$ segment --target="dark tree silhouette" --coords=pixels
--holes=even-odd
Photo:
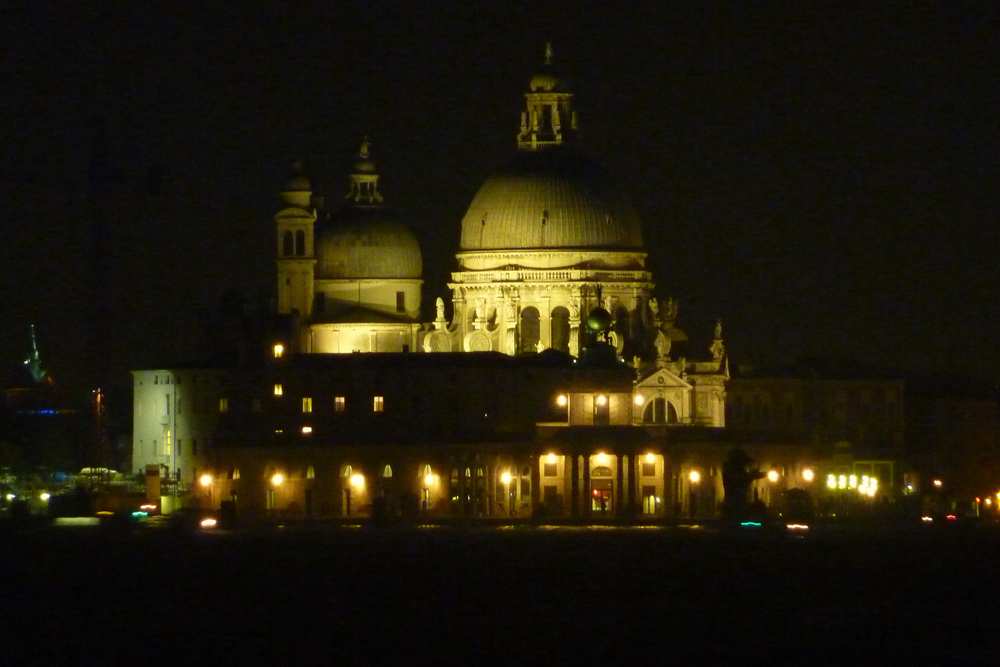
[[[741,448],[737,447],[731,450],[724,461],[722,470],[724,493],[724,498],[722,506],[723,516],[728,517],[735,517],[744,516],[749,513],[748,490],[754,481],[763,477],[764,473],[754,466],[754,460]]]

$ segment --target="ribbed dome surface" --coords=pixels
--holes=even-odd
[[[461,250],[610,247],[635,249],[643,247],[639,217],[600,167],[583,157],[560,149],[524,151],[485,182],[475,196],[462,222]]]
[[[420,278],[422,274],[422,258],[418,242],[412,232],[382,207],[351,207],[335,217],[326,229],[320,233],[316,248],[316,279],[397,278]]]

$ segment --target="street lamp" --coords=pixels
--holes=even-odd
[[[692,470],[688,476],[691,483],[689,491],[689,516],[693,519],[696,509],[696,487],[702,478],[700,472],[696,470]]]

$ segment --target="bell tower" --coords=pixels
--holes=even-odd
[[[282,208],[274,216],[276,227],[277,309],[280,314],[298,313],[301,318],[309,318],[312,308],[315,259],[314,248],[314,226],[318,215],[312,204],[312,185],[310,179],[303,174],[302,164],[296,161],[293,165],[293,172],[280,193]]]
[[[519,150],[538,150],[544,148],[574,142],[577,134],[577,125],[576,112],[572,109],[573,94],[569,91],[565,80],[557,74],[552,64],[553,53],[551,43],[546,44],[544,65],[542,71],[532,77],[526,97],[526,110],[522,112],[520,128],[517,141]]]

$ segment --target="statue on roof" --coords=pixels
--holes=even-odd
[[[366,134],[362,140],[359,152],[359,157],[365,159],[369,158],[369,152],[370,142]]]
[[[545,49],[545,65],[549,66],[552,64],[553,50],[551,41],[547,41]]]
[[[42,367],[36,337],[34,324],[31,325],[31,351],[28,357],[23,361],[27,369],[31,380],[39,384],[46,382],[51,382],[48,372]]]

